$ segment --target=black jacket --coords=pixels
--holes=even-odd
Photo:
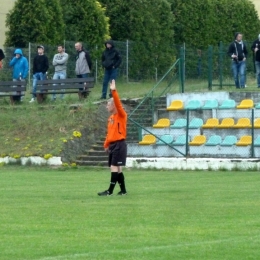
[[[230,57],[234,54],[238,56],[238,61],[242,61],[245,58],[247,58],[248,52],[246,46],[243,42],[239,43],[236,41],[235,41],[231,43],[228,50],[228,54]]]
[[[254,54],[255,60],[256,61],[260,62],[260,40],[258,39],[254,41],[251,47],[251,51],[252,50]],[[254,51],[257,46],[258,50],[257,52]]]
[[[106,69],[118,68],[120,66],[122,59],[119,52],[115,49],[114,44],[112,40],[110,40],[106,42],[105,45],[105,47],[107,43],[111,44],[112,47],[111,48],[107,48],[106,46],[106,50],[103,52],[102,57],[102,66]]]
[[[49,67],[49,64],[47,56],[43,55],[39,55],[35,56],[35,57],[33,61],[33,74],[41,72],[44,73],[46,73]]]
[[[0,49],[0,61],[4,59],[5,57],[4,53],[2,49]]]

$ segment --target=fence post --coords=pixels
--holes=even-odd
[[[213,70],[213,47],[211,46],[209,46],[208,51],[208,89],[211,90],[212,90],[212,86]]]
[[[186,131],[186,140],[185,153],[186,158],[188,155],[188,151],[189,145],[188,147],[189,137],[189,109],[187,109],[186,115],[187,113],[186,120],[187,118]]]
[[[252,124],[251,133],[252,139],[251,152],[251,156],[253,159],[255,155],[254,154],[254,109],[252,109],[252,113],[251,120]]]
[[[180,92],[183,93],[184,93],[184,52],[183,47],[181,47],[180,52],[179,67],[179,76],[180,88]]]
[[[218,66],[219,70],[219,77],[220,89],[222,89],[223,85],[223,44],[220,40],[219,47],[219,62]]]
[[[28,63],[29,69],[29,74],[28,72],[29,76],[28,74],[29,82],[29,91],[31,88],[31,44],[29,41],[29,62],[28,60],[29,65]]]
[[[129,82],[129,75],[128,74],[129,66],[128,61],[129,63],[129,42],[127,39],[126,44],[126,80],[128,84]]]
[[[95,64],[95,82],[97,82],[98,74],[98,62],[96,57]],[[98,48],[96,44],[95,49],[96,47],[96,53]]]

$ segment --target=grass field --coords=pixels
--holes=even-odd
[[[96,192],[107,188],[110,172],[106,169],[98,169],[84,168],[63,170],[59,169],[5,166],[1,170],[0,195],[1,199],[0,216],[1,235],[0,240],[0,260],[7,260],[35,260],[106,259],[110,260],[139,259],[259,259],[260,251],[259,247],[260,239],[260,197],[259,193],[260,177],[258,172],[188,172],[125,170],[128,196],[97,197]]]

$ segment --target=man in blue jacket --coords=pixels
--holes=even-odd
[[[21,49],[16,49],[14,53],[14,57],[13,58],[10,62],[9,64],[12,68],[13,66],[13,81],[19,81],[17,80],[25,81],[26,77],[27,78],[29,67],[27,58],[23,56],[23,53]],[[13,98],[14,101],[21,101],[21,95],[14,95]],[[25,93],[21,93],[22,95]],[[13,93],[16,94],[18,93]]]

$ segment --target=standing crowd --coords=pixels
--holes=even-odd
[[[101,60],[104,71],[104,76],[101,95],[100,99],[107,99],[108,85],[112,80],[116,80],[118,72],[117,72],[122,60],[120,54],[114,45],[113,41],[111,40],[105,42],[105,49],[102,54]],[[50,67],[48,58],[45,54],[45,49],[43,45],[37,45],[37,53],[34,58],[32,67],[33,75],[32,97],[30,103],[34,102],[36,98],[37,84],[37,80],[44,80],[48,78],[48,72]],[[92,63],[90,54],[83,46],[81,42],[76,42],[75,47],[76,52],[75,59],[75,76],[78,78],[88,78],[92,68]],[[9,63],[9,66],[12,67],[12,77],[13,81],[26,81],[29,71],[29,65],[28,60],[24,55],[21,49],[15,49],[13,57]],[[54,55],[52,62],[54,73],[52,79],[67,79],[67,64],[70,56],[66,53],[63,45],[57,45],[57,54]],[[0,70],[2,67],[2,61],[5,57],[4,52],[0,48]],[[24,94],[20,95],[15,95],[15,92],[13,97],[15,101],[21,101]],[[54,91],[52,96],[52,100],[55,101],[57,97],[55,93],[55,83],[54,85]],[[60,99],[64,99],[64,93],[60,94]],[[112,97],[111,91],[108,97]]]

